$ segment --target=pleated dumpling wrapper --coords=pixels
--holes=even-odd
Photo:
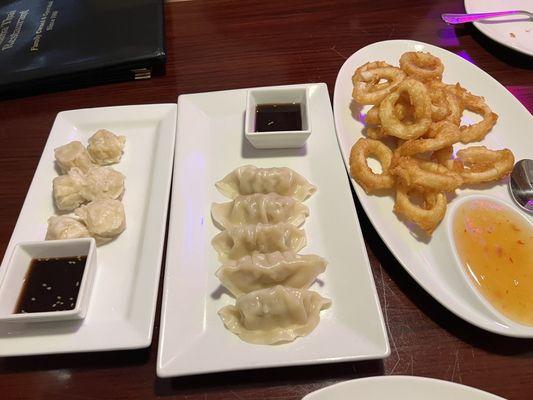
[[[110,240],[123,232],[126,227],[126,222],[123,204],[117,200],[105,199],[107,200],[98,200],[82,206],[75,210],[75,214],[84,222],[92,236],[100,243]]]
[[[213,246],[219,255],[219,259],[223,261],[230,259],[237,260],[244,256],[253,254],[254,252],[267,253],[290,250],[297,252],[303,248],[307,243],[304,229],[299,229],[293,225],[288,223],[273,224],[237,225],[223,231],[216,235],[212,241]]]
[[[91,237],[90,233],[84,223],[72,216],[64,215],[59,216],[53,216],[48,219],[48,226],[45,240],[56,240],[71,239]]]
[[[73,141],[59,147],[54,150],[55,158],[60,168],[63,173],[68,173],[71,168],[76,167],[85,173],[96,166],[90,156],[86,148],[78,141]]]
[[[219,314],[226,328],[247,342],[255,344],[274,344],[292,341],[298,337],[307,335],[315,329],[320,320],[320,311],[330,306],[331,301],[312,291],[289,288],[278,285],[274,287],[251,292],[237,298],[235,305],[228,305],[219,310]]]
[[[106,165],[119,162],[121,158],[126,140],[125,136],[118,136],[105,129],[100,129],[88,139],[88,151],[93,160],[100,165]]]
[[[217,189],[226,196],[233,199],[240,195],[247,195],[255,193],[276,193],[283,196],[288,196],[302,202],[316,192],[317,188],[296,172],[287,167],[259,168],[252,165],[246,165],[237,168],[215,184]]]
[[[299,289],[307,289],[315,280],[317,276],[325,271],[327,263],[325,259],[316,255],[299,255],[292,251],[276,252],[267,254],[255,253],[250,256],[245,256],[236,261],[231,260],[222,265],[217,271],[216,275],[224,286],[236,297],[257,290],[279,285]]]
[[[234,225],[263,223],[264,224],[271,224],[287,222],[299,227],[304,222],[306,217],[309,216],[309,208],[302,203],[288,196],[282,196],[275,193],[271,193],[265,194],[257,193],[252,195],[239,196],[230,202],[222,203],[214,203],[212,206],[212,215],[215,222],[221,227],[225,229],[229,228]]]

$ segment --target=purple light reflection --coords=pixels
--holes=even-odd
[[[464,50],[461,50],[456,53],[456,54],[466,60],[475,65],[476,65],[474,61],[468,53]]]
[[[455,28],[451,26],[446,26],[446,27],[442,29],[438,32],[439,40],[438,42],[439,46],[448,48],[459,47],[460,44],[455,32]]]

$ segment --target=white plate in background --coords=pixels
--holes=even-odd
[[[150,346],[156,304],[164,239],[173,160],[177,108],[175,104],[150,105],[110,107],[64,111],[57,115],[5,254],[0,271],[0,282],[16,242],[44,239],[47,227],[47,219],[54,214],[52,191],[52,179],[58,175],[54,161],[54,149],[73,140],[78,140],[86,145],[89,137],[98,129],[105,128],[127,137],[124,154],[120,162],[112,167],[125,175],[125,192],[122,200],[125,208],[127,229],[115,240],[97,248],[98,265],[88,312],[84,320],[55,323],[29,324],[0,323],[0,356],[7,356],[96,351],[141,348]]]
[[[493,111],[499,115],[498,123],[482,142],[463,146],[484,145],[491,149],[511,148],[517,160],[532,157],[533,136],[527,132],[533,132],[533,117],[516,98],[488,74],[464,59],[448,51],[432,45],[409,40],[391,40],[372,44],[357,51],[342,66],[337,77],[334,96],[334,111],[338,138],[347,168],[349,168],[349,154],[354,143],[362,136],[363,123],[355,119],[352,114],[365,113],[369,106],[362,109],[351,108],[353,86],[351,78],[356,68],[370,61],[381,60],[397,66],[402,53],[409,51],[428,51],[441,59],[445,67],[443,81],[451,83],[459,82],[471,92],[484,97]],[[519,337],[533,337],[533,330],[527,327],[509,326],[495,317],[479,300],[467,285],[457,268],[449,263],[454,262],[444,219],[434,232],[430,241],[426,243],[418,240],[411,234],[407,226],[400,221],[393,212],[394,197],[369,195],[352,179],[352,185],[367,215],[386,245],[411,276],[438,301],[455,314],[478,327],[503,335]],[[506,183],[501,183],[484,190],[463,189],[457,190],[458,197],[475,192],[495,196],[513,205]],[[467,111],[462,120],[472,118]],[[462,146],[456,144],[454,150]],[[449,211],[444,218],[451,216]]]
[[[325,84],[308,84],[312,132],[304,149],[255,150],[244,138],[244,117],[247,89],[180,96],[178,100],[178,123],[174,172],[157,366],[157,376],[166,377],[234,370],[383,358],[389,354],[388,340],[370,267],[336,137],[329,95]],[[210,240],[220,231],[213,225],[210,214],[211,203],[229,201],[215,189],[215,183],[235,168],[246,163],[262,167],[286,166],[294,169],[318,187],[318,191],[304,203],[310,208],[310,215],[303,227],[307,232],[308,244],[300,253],[317,254],[329,260],[328,268],[310,288],[333,300],[332,307],[321,312],[321,322],[311,334],[287,344],[271,346],[248,344],[226,329],[216,312],[225,305],[234,303],[234,299],[221,290],[215,272],[220,265]]]
[[[524,14],[518,15],[500,17],[474,22],[475,27],[487,36],[503,45],[528,55],[533,56],[533,19]],[[486,0],[482,1],[478,0],[464,0],[466,13],[473,13],[494,12],[510,10],[523,10],[533,12],[533,0]]]
[[[441,380],[412,376],[380,376],[351,380],[333,385],[308,394],[301,400],[353,400],[357,399],[374,400],[485,400],[506,400],[500,397],[468,386]]]

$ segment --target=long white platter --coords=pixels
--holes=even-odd
[[[351,103],[352,83],[351,78],[356,68],[370,61],[381,60],[396,66],[402,53],[409,51],[420,51],[429,52],[441,59],[445,66],[443,81],[451,83],[459,82],[472,93],[485,97],[486,101],[499,116],[497,124],[481,143],[472,145],[484,145],[491,149],[509,148],[514,152],[516,160],[532,157],[533,136],[527,132],[533,132],[533,118],[524,106],[496,80],[467,60],[441,48],[420,42],[405,40],[392,40],[372,44],[356,52],[344,63],[337,77],[334,98],[335,121],[339,143],[347,168],[351,147],[362,135],[363,124],[358,118],[359,113],[364,115],[369,107],[358,109]],[[354,189],[366,213],[379,234],[396,258],[413,278],[438,301],[461,318],[481,328],[503,335],[521,337],[533,337],[533,330],[516,324],[510,326],[495,316],[484,306],[467,285],[454,263],[446,230],[447,215],[435,231],[430,241],[425,242],[417,239],[392,211],[394,200],[392,196],[370,196],[352,179]],[[481,193],[493,195],[513,205],[505,182],[481,190],[467,189],[457,191],[458,197],[473,193]],[[474,122],[474,116],[466,111],[462,121]]]
[[[0,271],[0,282],[16,242],[32,240],[44,240],[48,217],[54,214],[52,194],[52,180],[57,174],[54,162],[54,148],[76,139],[86,144],[88,139],[96,130],[104,128],[125,136],[127,141],[121,162],[113,166],[126,176],[123,200],[127,221],[127,229],[115,240],[97,249],[98,266],[87,317],[82,321],[76,322],[15,324],[11,323],[0,323],[0,356],[7,356],[128,349],[147,347],[151,342],[164,240],[173,161],[177,106],[173,104],[148,105],[112,107],[63,111],[57,115],[4,257]]]
[[[157,376],[166,377],[233,370],[382,358],[390,354],[387,336],[366,252],[336,138],[330,101],[326,84],[309,84],[312,133],[305,147],[301,149],[254,150],[243,137],[243,126],[247,89],[180,96],[178,100],[178,124],[173,185],[157,367]],[[304,225],[309,243],[301,253],[321,255],[329,261],[328,269],[311,288],[332,300],[332,306],[321,313],[321,322],[311,334],[288,344],[273,346],[247,344],[225,329],[217,313],[220,308],[235,301],[221,289],[214,274],[219,265],[211,240],[218,232],[211,219],[210,208],[213,202],[227,201],[215,188],[214,183],[237,166],[251,164],[262,167],[284,166],[292,168],[318,187],[318,192],[305,202],[312,213]]]

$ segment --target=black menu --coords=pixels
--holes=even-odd
[[[161,71],[165,62],[163,0],[0,0],[0,94],[10,94],[38,88],[95,84],[111,81],[149,78],[153,72]]]

